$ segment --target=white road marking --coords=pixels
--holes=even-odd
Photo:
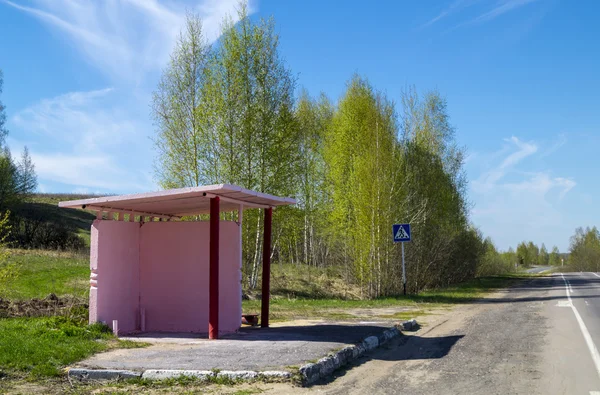
[[[590,272],[592,274],[596,276],[596,277],[600,277],[600,275],[596,274],[598,273]],[[600,395],[600,392],[598,392],[599,394]]]
[[[589,306],[589,304],[587,300],[585,300],[586,307],[587,306]]]
[[[559,307],[571,307],[572,305],[573,304],[569,301],[559,300],[556,306]]]
[[[600,378],[600,355],[586,326],[576,307],[573,305],[568,289],[569,283],[561,272],[561,276],[565,284],[566,294],[568,299],[571,304],[572,311],[573,311],[578,323],[583,336],[585,340],[596,368],[596,370]]]
[[[600,391],[590,391],[590,395],[600,395]]]

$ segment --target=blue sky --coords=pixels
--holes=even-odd
[[[576,226],[600,225],[599,195],[600,93],[600,28],[597,22],[600,2],[593,0],[472,0],[345,2],[303,0],[296,2],[263,0],[251,2],[253,17],[274,16],[281,39],[281,53],[298,78],[298,84],[316,95],[322,91],[335,100],[342,94],[347,80],[356,72],[368,77],[373,85],[399,103],[402,90],[413,84],[420,91],[438,89],[447,99],[458,142],[468,149],[467,171],[473,222],[503,250],[525,239],[566,250]],[[152,169],[154,154],[151,138],[155,132],[150,117],[149,101],[188,8],[201,13],[209,39],[216,40],[222,16],[233,11],[237,0],[110,0],[102,1],[66,0],[0,0],[0,67],[4,72],[4,92],[1,99],[7,107],[10,148],[19,152],[27,144],[37,167],[41,191],[119,193],[156,190]]]

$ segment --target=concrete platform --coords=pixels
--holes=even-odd
[[[208,340],[205,335],[189,334],[164,334],[150,333],[132,337],[123,337],[123,339],[153,343],[149,347],[137,349],[120,349],[98,354],[79,363],[80,367],[100,369],[124,369],[137,371],[155,369],[209,370],[213,369],[234,370],[280,370],[290,366],[297,366],[323,357],[346,346],[355,344],[370,336],[377,336],[397,322],[389,321],[349,322],[298,321],[275,324],[271,328],[245,327],[237,333],[224,336],[218,340]]]

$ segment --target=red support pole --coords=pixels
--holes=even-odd
[[[263,251],[263,260],[262,283],[261,315],[261,327],[265,328],[269,326],[269,314],[270,292],[270,264],[271,248],[272,226],[272,208],[265,209],[264,224]]]
[[[210,199],[210,242],[209,281],[209,339],[218,339],[219,311],[219,215],[220,211],[219,207],[220,199],[218,196]]]

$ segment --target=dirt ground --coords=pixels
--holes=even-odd
[[[87,302],[79,298],[68,296],[59,297],[53,294],[51,294],[46,297],[41,299],[36,298],[25,300],[17,300],[13,301],[0,298],[0,318],[21,317],[33,317],[63,315],[68,310],[79,309],[77,308],[85,309],[89,308]]]

